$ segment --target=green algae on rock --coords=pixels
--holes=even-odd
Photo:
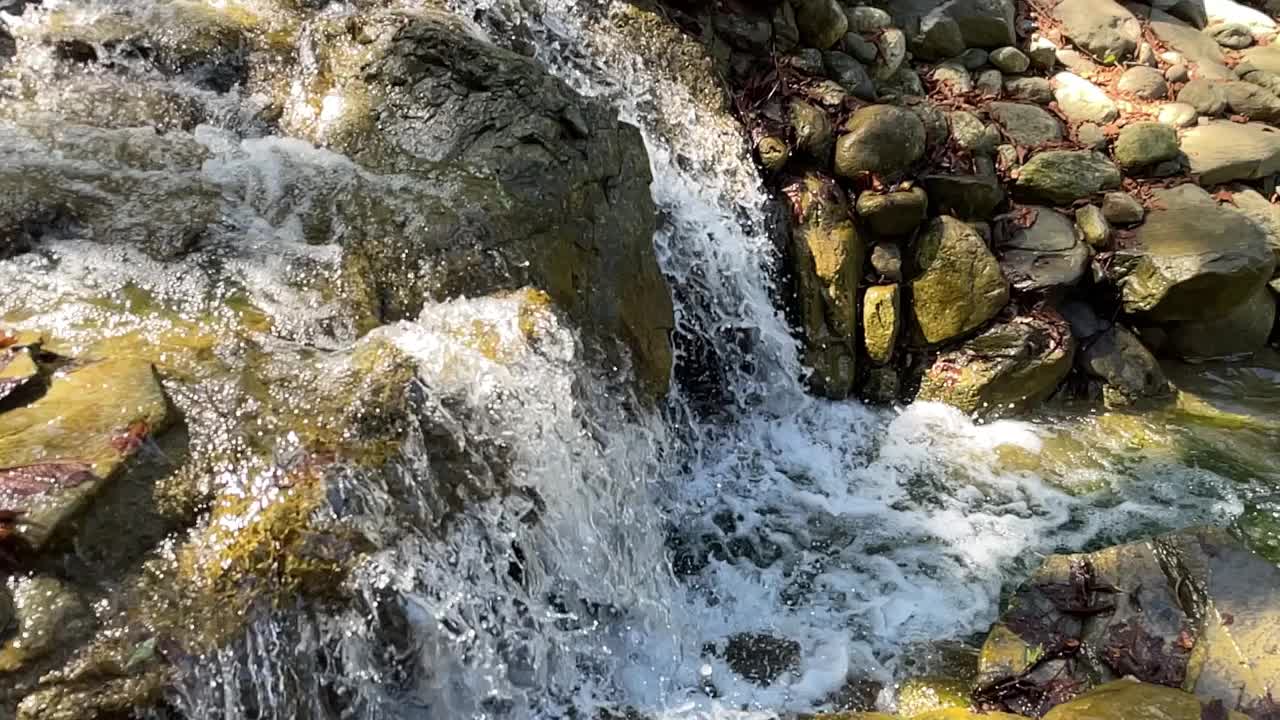
[[[962,335],[978,327],[996,315],[1009,299],[1009,285],[1001,273],[999,265],[981,237],[968,224],[944,215],[933,220],[917,242],[915,262],[920,272],[909,284],[911,293],[911,310],[916,340],[928,344],[938,344]]]

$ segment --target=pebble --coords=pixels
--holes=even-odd
[[[1102,210],[1097,205],[1086,205],[1079,208],[1075,211],[1076,222],[1085,240],[1091,247],[1102,248],[1106,246],[1110,238],[1111,228]]]
[[[872,249],[870,263],[877,273],[886,280],[893,282],[898,282],[902,280],[902,265],[901,252],[898,246],[892,243],[879,243]]]
[[[1022,100],[1046,105],[1054,100],[1051,84],[1047,79],[1038,77],[1016,77],[1006,80],[1004,87],[1005,95],[1011,99]]]
[[[1149,100],[1164,99],[1168,93],[1167,83],[1163,75],[1157,69],[1143,65],[1139,65],[1130,68],[1122,74],[1117,84],[1118,90],[1124,93],[1131,94],[1139,98]]]
[[[1165,77],[1168,82],[1177,83],[1184,83],[1190,80],[1188,68],[1185,64],[1173,64],[1165,72]]]
[[[973,89],[973,83],[969,72],[959,62],[947,61],[936,66],[933,72],[933,79],[940,83],[948,85],[956,92],[967,92]]]
[[[1030,66],[1030,59],[1021,51],[1013,47],[1001,47],[991,52],[989,58],[991,63],[1001,71],[1013,74],[1025,72]]]
[[[1158,67],[1158,61],[1154,50],[1149,43],[1143,42],[1139,47],[1137,52],[1136,61],[1138,65],[1154,68]]]
[[[1103,214],[1107,221],[1113,224],[1120,224],[1124,225],[1138,223],[1142,221],[1145,215],[1145,210],[1140,202],[1127,193],[1119,191],[1105,193],[1102,208]]]
[[[806,48],[799,51],[791,57],[790,62],[791,66],[800,71],[812,75],[822,75],[824,70],[822,52],[813,48]]]

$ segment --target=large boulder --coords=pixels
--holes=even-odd
[[[1088,151],[1052,150],[1036,154],[1020,168],[1015,188],[1021,193],[1033,198],[1056,204],[1067,204],[1101,191],[1117,187],[1121,181],[1120,171],[1104,154]]]
[[[1103,398],[1108,407],[1126,406],[1147,398],[1161,397],[1169,394],[1169,384],[1157,360],[1134,333],[1118,325],[1114,325],[1088,339],[1080,354],[1079,363],[1084,372],[1103,383]]]
[[[1141,28],[1136,17],[1128,10],[1113,0],[1061,0],[1053,10],[1053,15],[1062,25],[1062,31],[1074,44],[1087,52],[1100,62],[1111,64],[1121,63],[1131,58],[1141,40]]]
[[[852,391],[858,342],[857,286],[862,270],[865,248],[853,221],[849,204],[843,192],[833,179],[814,173],[809,173],[786,188],[784,193],[791,205],[793,224],[790,243],[792,264],[796,281],[799,318],[804,337],[806,364],[815,372],[810,382],[816,393],[832,398],[844,398]]]
[[[1207,193],[1190,184],[1156,193],[1157,206],[1147,214],[1146,221],[1138,228],[1130,244],[1116,252],[1115,260],[1124,311],[1158,322],[1183,321],[1208,321],[1220,318],[1250,297],[1271,277],[1276,261],[1264,231],[1244,213],[1217,205]]]
[[[1030,316],[1020,316],[1008,322],[997,323],[954,350],[941,354],[927,370],[921,384],[916,400],[944,402],[971,414],[987,417],[1014,414],[1028,410],[1049,397],[1070,371],[1074,354],[1074,340],[1066,321],[1049,311]]]
[[[1260,286],[1242,302],[1223,315],[1206,320],[1175,323],[1167,328],[1168,347],[1182,357],[1194,360],[1245,355],[1262,349],[1266,344],[1276,320],[1277,313],[1276,302],[1270,289],[1264,285]]]
[[[1056,293],[1078,283],[1087,269],[1090,253],[1071,219],[1051,208],[1031,206],[1031,211],[1035,216],[1029,227],[1018,228],[997,248],[1002,272],[1016,290],[1023,292]]]
[[[1010,600],[1006,611],[992,628],[980,657],[977,697],[988,698],[999,692],[999,705],[1035,716],[1104,682],[1129,676],[1146,683],[1187,689],[1206,701],[1220,701],[1219,717],[1226,717],[1226,709],[1265,713],[1280,684],[1280,600],[1280,567],[1244,549],[1222,530],[1196,528],[1085,554],[1050,556]],[[1065,719],[1082,716],[1063,712],[1050,716]]]
[[[873,105],[859,109],[853,113],[843,127],[844,133],[837,139],[835,155],[835,172],[844,177],[853,178],[866,173],[889,176],[901,173],[923,156],[926,146],[926,134],[924,124],[916,114],[907,109],[888,105]]]
[[[1236,180],[1260,179],[1280,171],[1280,130],[1261,123],[1238,123],[1226,121],[1213,121],[1183,131],[1180,147],[1189,160],[1192,174],[1206,187]]]
[[[915,260],[918,275],[910,282],[911,310],[916,341],[931,345],[941,343],[972,331],[996,315],[1009,299],[1009,284],[1001,273],[999,265],[980,235],[967,224],[948,216],[941,216],[932,221],[917,242]]]

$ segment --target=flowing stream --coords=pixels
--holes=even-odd
[[[388,484],[429,488],[428,438],[412,438],[398,480],[354,479],[334,492],[333,510],[386,541],[355,573],[356,606],[340,611],[312,608],[264,612],[230,648],[185,662],[173,702],[182,717],[205,720],[339,717],[369,719],[594,717],[630,708],[655,719],[763,717],[835,707],[861,698],[891,708],[893,681],[934,665],[948,642],[971,642],[996,617],[1002,585],[1026,575],[1044,553],[1093,547],[1167,528],[1274,516],[1280,472],[1267,450],[1275,434],[1223,431],[1185,415],[1066,415],[978,424],[951,408],[927,404],[885,410],[807,396],[796,343],[780,311],[768,197],[731,122],[610,25],[606,7],[584,0],[548,0],[511,7],[477,0],[457,8],[497,42],[531,42],[540,61],[582,93],[607,98],[645,134],[662,222],[654,241],[676,299],[678,363],[715,370],[698,392],[676,387],[664,408],[636,417],[609,391],[609,381],[581,365],[575,333],[552,317],[538,347],[530,347],[503,298],[463,299],[429,306],[419,319],[376,330],[417,360],[428,386],[462,400],[456,414],[468,435],[500,442],[524,492],[483,501],[435,535],[429,501],[405,503]],[[273,280],[274,265],[298,266],[322,249],[287,243],[286,259],[271,260],[292,222],[271,213],[298,200],[271,196],[289,177],[357,177],[346,159],[281,138],[238,139],[226,129],[200,128],[196,138],[214,153],[202,172],[245,197],[232,261],[259,302],[284,316],[315,303]],[[771,683],[752,683],[730,668],[729,638],[750,632],[797,643],[799,659]],[[117,272],[144,283],[140,260],[67,243],[60,248],[62,274]],[[351,339],[343,327],[314,331],[323,312],[311,310],[294,324],[288,342],[338,345]],[[457,330],[479,320],[495,328],[505,353],[497,360],[458,340]],[[1259,366],[1216,383],[1275,383],[1274,372]],[[1236,450],[1214,454],[1228,435]],[[206,292],[174,284],[172,294]],[[1248,391],[1226,391],[1247,405]]]

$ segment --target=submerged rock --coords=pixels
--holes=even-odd
[[[1009,285],[1001,273],[999,265],[981,237],[968,225],[947,215],[933,220],[917,242],[915,261],[919,274],[910,282],[912,315],[916,340],[928,344],[938,344],[964,334],[978,327],[996,315],[1009,299]]]
[[[15,672],[50,654],[68,651],[93,628],[93,618],[83,600],[74,589],[64,582],[53,577],[40,575],[20,580],[16,585],[13,598],[14,617],[17,625],[14,635],[0,646],[0,674]]]
[[[1190,184],[1155,193],[1160,206],[1147,214],[1146,221],[1138,228],[1131,244],[1115,253],[1123,306],[1126,312],[1143,315],[1156,322],[1181,321],[1206,321],[1220,317],[1243,302],[1271,277],[1276,260],[1263,231],[1243,213],[1216,204],[1207,193]]]
[[[801,648],[798,642],[761,633],[738,633],[729,638],[724,654],[726,662],[733,671],[745,679],[758,685],[767,686],[772,684],[785,673],[793,672],[799,669]]]
[[[1070,371],[1074,352],[1074,342],[1065,319],[1050,313],[1018,317],[1011,321],[997,324],[962,344],[958,349],[939,355],[926,372],[916,400],[945,402],[970,414],[987,417],[1014,414],[1028,410],[1049,397]]]
[[[1000,683],[1019,678],[1018,688],[1001,696],[1003,706],[1036,716],[1108,680],[1130,675],[1145,683],[1186,688],[1206,702],[1219,701],[1222,718],[1226,710],[1261,711],[1280,682],[1280,656],[1273,651],[1280,632],[1278,597],[1280,568],[1238,545],[1226,532],[1215,529],[1194,529],[1169,534],[1092,553],[1050,556],[1009,601],[1009,606],[989,634],[980,659],[977,698],[987,697]],[[1089,701],[1095,712],[1121,712],[1126,705]],[[1068,705],[1046,717],[1096,717],[1072,713]],[[1105,686],[1107,693],[1134,692],[1132,688]]]

